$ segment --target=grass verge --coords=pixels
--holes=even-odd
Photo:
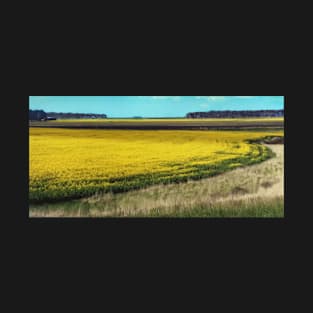
[[[246,217],[253,218],[280,218],[284,217],[284,204],[283,197],[275,197],[271,199],[253,198],[246,200],[236,200],[224,201],[219,203],[201,202],[194,205],[182,207],[178,205],[174,206],[169,209],[165,209],[161,207],[157,207],[147,211],[134,208],[131,210],[126,210],[117,206],[114,209],[114,203],[112,210],[106,210],[99,206],[84,202],[76,201],[61,203],[57,206],[49,204],[39,207],[30,207],[30,217],[85,217],[109,217],[154,218],[238,218],[242,218]]]

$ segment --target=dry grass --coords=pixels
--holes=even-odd
[[[155,216],[160,217],[164,216],[171,217],[202,217],[209,216],[214,217],[241,216],[272,216],[283,217],[284,176],[284,145],[267,145],[276,153],[275,157],[260,164],[234,170],[215,177],[185,183],[153,186],[145,189],[119,194],[99,194],[85,199],[59,204],[36,205],[30,207],[30,217],[36,217],[121,217],[136,217]]]

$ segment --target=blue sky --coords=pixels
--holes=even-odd
[[[41,109],[47,112],[62,112],[107,114],[110,117],[131,117],[135,116],[150,117],[184,117],[188,112],[218,110],[251,110],[274,109],[284,109],[284,96],[29,96],[30,109]]]

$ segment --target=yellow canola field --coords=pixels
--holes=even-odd
[[[229,131],[170,131],[166,130],[154,131],[116,130],[86,130],[30,128],[30,174],[29,195],[30,201],[48,201],[68,199],[86,196],[102,191],[109,191],[118,192],[147,186],[152,184],[185,181],[190,178],[196,179],[217,174],[229,169],[244,165],[256,163],[269,157],[269,151],[263,146],[246,142],[247,139],[255,139],[267,136],[283,136],[283,131],[267,132]]]
[[[58,119],[54,121],[50,121],[46,122],[47,124],[70,123],[79,123],[77,122],[86,123],[98,123],[100,122],[105,124],[108,123],[149,123],[153,122],[158,123],[163,123],[165,124],[170,122],[181,123],[190,123],[190,124],[202,122],[218,123],[229,122],[245,122],[250,123],[255,122],[259,123],[264,122],[280,122],[284,121],[284,117],[262,117],[258,118],[201,118],[193,119],[183,118],[171,119],[173,118],[165,119],[152,119],[154,118],[149,119],[141,118],[137,119],[133,118],[127,118],[121,119],[115,118],[97,119]]]

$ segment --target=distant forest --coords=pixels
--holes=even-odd
[[[47,115],[50,117],[61,119],[72,119],[89,118],[107,118],[107,115],[105,114],[86,113],[65,113],[47,112]]]
[[[39,120],[60,119],[80,119],[95,118],[99,119],[100,118],[107,118],[107,115],[105,114],[84,113],[70,113],[46,112],[42,110],[29,110],[29,120]]]
[[[219,111],[197,112],[191,112],[186,115],[186,118],[235,118],[254,117],[283,117],[284,115],[284,110],[257,110],[253,111],[249,110],[239,111],[231,111],[227,110],[229,111]]]
[[[198,112],[191,112],[186,114],[186,118],[222,118],[233,118],[256,117],[284,117],[284,110],[258,110],[254,111],[246,110],[244,111],[220,111]],[[103,119],[107,118],[107,114],[83,113],[76,113],[46,112],[42,110],[29,110],[29,120],[42,120],[65,119]],[[134,117],[138,119],[143,117],[138,116]]]

